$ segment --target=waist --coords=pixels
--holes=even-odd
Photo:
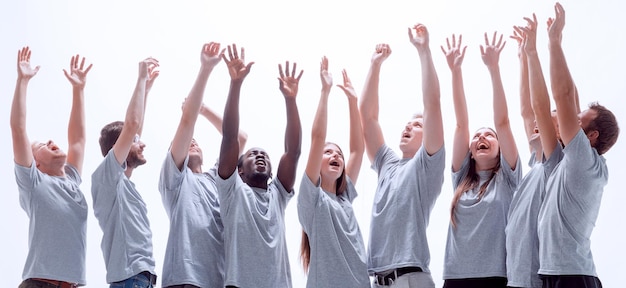
[[[422,268],[418,267],[401,267],[394,270],[387,271],[383,274],[375,273],[374,277],[376,284],[386,286],[393,284],[396,280],[398,278],[403,275],[410,273],[419,272],[423,272]]]
[[[80,286],[76,283],[71,283],[63,281],[39,278],[29,278],[31,279],[27,279],[27,281],[32,281],[40,283],[45,283],[44,287],[55,288],[76,288]]]

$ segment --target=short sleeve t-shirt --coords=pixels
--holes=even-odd
[[[243,182],[235,169],[229,178],[223,179],[217,175],[216,181],[220,202],[220,211],[224,227],[225,265],[225,284],[240,287],[275,288],[288,288],[292,287],[289,261],[285,235],[284,213],[287,204],[295,192],[285,190],[277,177],[268,186],[268,190],[249,186]]]
[[[540,265],[539,274],[550,275],[580,275],[597,276],[591,250],[590,237],[598,216],[604,187],[608,181],[608,171],[604,157],[598,154],[595,148],[591,146],[582,128],[573,139],[563,150],[564,155],[562,160],[556,167],[548,179],[546,187],[546,195],[539,213],[539,225],[538,232],[540,247]]]
[[[549,175],[561,160],[563,155],[561,144],[556,142],[556,146],[549,158],[541,161],[536,161],[536,153],[532,152],[530,163],[531,168],[521,181],[515,193],[509,209],[508,222],[506,230],[507,274],[508,286],[515,287],[542,287],[542,282],[537,273],[539,268],[539,243],[537,233],[537,220],[542,200],[545,194],[545,185]]]
[[[515,170],[511,168],[501,155],[500,161],[501,167],[489,184],[482,197],[478,197],[480,185],[472,190],[463,192],[456,206],[455,212],[456,226],[449,225],[444,262],[443,279],[481,278],[486,277],[506,277],[506,264],[505,231],[509,207],[515,190],[522,177],[521,161],[517,158]],[[453,192],[468,173],[470,162],[470,153],[468,153],[460,169],[452,174]],[[478,171],[481,185],[490,178],[491,171]]]
[[[352,203],[357,194],[352,182],[348,179],[348,189],[339,196],[325,191],[318,185],[312,183],[306,173],[302,179],[298,199],[298,213],[300,222],[308,236],[311,254],[307,282],[307,288],[334,288],[338,286],[349,288],[370,288],[369,277],[367,270],[365,249],[361,233],[352,207]],[[333,278],[328,275],[335,275]]]
[[[72,166],[67,164],[64,169],[67,176],[63,177],[51,176],[36,169],[36,163],[34,160],[29,168],[15,164],[15,175],[19,193],[20,205],[29,217],[29,229],[28,254],[22,275],[23,279],[34,278],[42,278],[86,285],[85,268],[86,244],[86,233],[88,210],[88,205],[79,186],[82,180],[77,170]]]
[[[155,274],[155,263],[152,253],[152,234],[147,213],[146,205],[141,196],[136,189],[134,183],[129,180],[124,173],[126,167],[117,162],[114,152],[110,150],[103,161],[92,174],[92,193],[94,213],[103,232],[101,247],[107,271],[106,278],[107,283],[122,281],[142,272],[146,271]]]
[[[215,184],[216,166],[213,166],[207,173],[193,173],[187,166],[189,158],[185,159],[182,171],[178,169],[169,151],[161,169],[159,185],[162,201],[170,221],[169,235],[163,264],[162,287],[185,284],[190,284],[200,287],[224,287],[224,256],[223,227],[219,209],[219,203]]]
[[[383,145],[376,154],[372,167],[378,173],[378,184],[372,209],[368,255],[368,270],[370,275],[379,272],[410,266],[420,267],[425,272],[429,272],[430,255],[426,232],[431,212],[437,199],[441,192],[444,179],[445,151],[443,147],[434,154],[429,156],[424,148],[420,148],[413,158],[400,159],[389,146]]]

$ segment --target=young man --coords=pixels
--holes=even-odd
[[[408,29],[409,40],[417,49],[421,64],[424,113],[410,120],[402,131],[400,142],[401,157],[397,156],[385,143],[378,119],[379,110],[378,89],[379,76],[382,63],[390,55],[391,50],[387,44],[379,44],[373,56],[360,104],[361,118],[364,134],[366,152],[379,179],[372,211],[368,257],[368,271],[374,278],[374,287],[435,287],[429,269],[430,255],[426,235],[426,228],[435,202],[441,191],[444,176],[445,156],[442,117],[440,106],[440,89],[429,46],[429,36],[426,27],[420,23]]]
[[[284,216],[285,208],[292,197],[297,165],[301,150],[301,125],[296,100],[298,85],[302,72],[296,77],[296,63],[291,72],[288,61],[284,72],[279,64],[280,88],[286,103],[287,124],[285,138],[285,151],[280,160],[276,179],[269,181],[272,177],[271,163],[266,151],[260,148],[251,148],[239,158],[239,102],[241,86],[253,63],[245,63],[244,51],[242,47],[240,59],[236,45],[228,46],[229,59],[223,56],[231,77],[230,88],[224,112],[222,141],[218,167],[219,176],[216,180],[220,201],[220,208],[224,229],[225,256],[226,264],[225,287],[292,288],[285,236]]]
[[[68,128],[68,150],[67,154],[52,141],[30,143],[26,130],[26,98],[29,81],[38,73],[39,66],[32,68],[30,64],[31,51],[27,46],[18,51],[17,65],[18,75],[11,111],[10,123],[12,134],[16,181],[18,185],[20,204],[29,218],[29,250],[22,276],[24,281],[18,286],[22,288],[34,288],[46,285],[57,287],[74,287],[86,285],[85,270],[86,242],[86,233],[88,206],[80,187],[85,145],[84,89],[87,74],[91,68],[91,64],[85,68],[85,58],[79,63],[80,55],[72,56],[70,64],[70,72],[64,71],[73,88],[73,99]]]
[[[147,163],[142,153],[145,145],[140,139],[143,126],[146,102],[149,91],[158,74],[158,61],[153,58],[147,58],[139,63],[139,74],[133,95],[128,106],[125,121],[116,121],[106,125],[102,128],[99,141],[102,154],[105,158],[92,175],[92,192],[94,213],[103,232],[101,246],[107,271],[106,280],[112,287],[130,287],[151,288],[156,284],[155,263],[152,253],[152,236],[145,203],[130,178],[135,168]]]
[[[562,287],[603,287],[596,273],[590,246],[590,239],[599,211],[603,190],[608,180],[608,171],[603,154],[608,151],[617,140],[619,129],[614,115],[606,108],[596,103],[591,104],[587,110],[579,113],[575,102],[576,90],[567,66],[561,44],[562,32],[565,22],[565,13],[561,4],[555,3],[555,18],[548,19],[551,89],[556,106],[560,136],[563,143],[563,158],[550,176],[546,185],[546,195],[539,213],[539,224],[538,228],[540,265],[539,273],[545,288]]]
[[[202,150],[193,138],[195,125],[199,114],[203,115],[221,132],[223,119],[202,103],[207,80],[211,72],[221,59],[219,43],[212,42],[203,45],[201,56],[201,67],[193,87],[183,105],[181,120],[161,170],[159,188],[165,209],[170,219],[170,229],[163,267],[162,286],[170,288],[224,287],[224,252],[223,229],[215,179],[217,171],[216,164],[206,172],[202,172],[203,156]],[[246,133],[239,131],[239,147],[244,147],[247,137]]]

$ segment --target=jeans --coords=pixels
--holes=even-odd
[[[136,275],[131,277],[127,279],[122,281],[116,282],[110,284],[110,288],[152,288],[154,287],[151,282],[149,278],[148,278],[143,274],[138,274]]]

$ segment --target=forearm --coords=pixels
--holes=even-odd
[[[141,135],[140,133],[141,127],[143,120],[145,108],[145,79],[139,78],[137,81],[134,91],[129,104],[127,108],[126,116],[125,117],[124,126],[131,130],[136,131],[136,133]]]
[[[301,149],[302,131],[298,108],[294,97],[286,97],[285,100],[286,104],[287,118],[287,122],[285,134],[285,153],[292,155],[297,159],[301,153]]]
[[[464,91],[464,82],[462,73],[460,69],[452,71],[452,88],[455,116],[457,124],[456,126],[463,130],[464,128],[465,130],[469,129],[469,124],[467,107],[465,94]]]
[[[71,145],[80,144],[84,144],[86,140],[85,115],[84,110],[84,89],[73,87],[73,100],[68,126],[68,144]]]
[[[504,90],[501,77],[500,71],[498,66],[488,67],[491,76],[493,95],[494,122],[497,131],[499,127],[504,127],[505,125],[509,125],[508,109]]]
[[[239,145],[237,136],[239,127],[239,102],[242,79],[238,80],[231,80],[229,92],[225,107],[222,126],[222,141],[220,151],[218,173],[221,178],[225,179],[231,175],[236,168],[237,164]]]
[[[365,80],[365,85],[362,94],[361,102],[360,107],[362,118],[367,119],[372,119],[377,120],[379,112],[379,85],[380,65],[372,64],[368,73]]]
[[[17,79],[12,104],[11,111],[10,124],[11,128],[14,132],[23,133],[26,129],[26,97],[28,84],[29,80],[25,79]]]

